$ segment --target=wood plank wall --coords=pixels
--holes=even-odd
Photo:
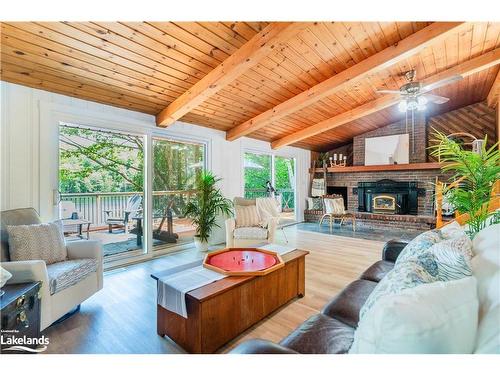
[[[433,129],[448,134],[459,132],[466,132],[479,139],[483,138],[486,134],[488,137],[488,146],[492,146],[499,139],[496,130],[496,116],[495,109],[487,106],[486,102],[480,102],[436,116],[432,117],[428,120],[428,145],[432,145]],[[433,157],[429,155],[429,161],[435,161]]]

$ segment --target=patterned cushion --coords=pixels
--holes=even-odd
[[[435,244],[425,251],[417,255],[410,259],[424,265],[429,272],[435,269],[437,273],[437,276],[440,281],[447,281],[460,279],[472,275],[471,263],[472,253],[472,242],[465,234],[464,236],[450,239]]]
[[[268,233],[267,229],[260,227],[241,227],[235,229],[233,235],[234,239],[267,239],[268,235]]]
[[[466,234],[463,228],[455,221],[452,222],[439,229],[443,238],[446,239],[450,239],[458,237],[460,237]]]
[[[256,205],[246,206],[236,205],[235,207],[236,219],[235,217],[236,227],[258,227],[260,224],[260,220],[257,209]]]
[[[308,209],[311,210],[322,210],[323,208],[323,202],[322,198],[318,197],[309,197],[307,198],[308,204]]]
[[[60,222],[56,223],[25,225],[7,226],[7,230],[9,238],[9,250],[11,261],[36,260],[44,260],[48,265],[54,263],[63,261],[67,258],[67,254],[62,227]]]
[[[419,254],[425,251],[435,244],[443,240],[440,230],[431,230],[420,234],[411,241],[405,247],[401,252],[396,261],[396,265],[400,264],[414,256]]]
[[[93,259],[82,259],[70,260],[51,264],[47,266],[47,270],[49,279],[49,288],[51,295],[72,286],[84,279],[91,273],[97,271],[98,262],[97,259],[91,258]]]
[[[377,285],[373,291],[369,296],[360,311],[360,319],[373,307],[380,298],[384,296],[397,294],[403,290],[416,287],[416,286],[437,281],[438,281],[438,276],[437,267],[433,261],[428,259],[421,259],[421,261],[410,260],[394,267]]]
[[[453,251],[458,253],[464,256],[467,260],[471,260],[473,256],[472,246],[472,242],[468,236],[464,233],[462,236],[454,237],[437,243],[432,246],[429,250],[434,251],[439,251],[444,250]]]

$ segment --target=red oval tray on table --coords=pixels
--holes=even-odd
[[[275,252],[257,248],[227,248],[207,254],[203,262],[204,267],[228,276],[260,276],[265,275],[275,270],[284,266],[282,258]]]

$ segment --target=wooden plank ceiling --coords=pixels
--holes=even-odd
[[[249,41],[262,36],[269,24],[264,22],[43,22],[1,23],[1,80],[156,115],[192,88],[198,82],[219,66],[230,56],[240,49]],[[326,23],[309,23],[285,39],[276,40],[267,53],[218,89],[208,95],[196,93],[195,104],[181,117],[182,121],[227,131],[380,52],[429,26],[431,22],[330,22]],[[406,82],[400,74],[415,67],[419,80],[430,77],[500,47],[500,23],[466,23],[420,51],[358,81],[354,80],[337,92],[251,132],[248,136],[267,141],[274,141],[381,97],[375,93],[375,88],[396,89]],[[349,141],[354,136],[400,119],[402,115],[393,106],[297,142],[295,146],[313,150],[326,150]],[[497,64],[432,92],[451,98],[447,104],[429,106],[429,112],[434,115],[485,100],[498,74]],[[214,89],[215,82],[206,89]]]

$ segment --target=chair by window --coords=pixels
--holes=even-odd
[[[349,212],[345,210],[345,207],[343,197],[340,195],[332,194],[334,195],[323,195],[323,215],[320,220],[319,225],[321,226],[325,218],[329,219],[330,230],[332,230],[333,224],[336,219],[340,219],[340,226],[347,220],[351,220],[353,232],[356,230],[356,226],[355,217],[354,213]]]
[[[59,202],[59,218],[62,219],[76,219],[81,218],[81,213],[78,211],[74,202],[69,200],[63,200]]]
[[[246,227],[238,226],[237,227],[238,219],[236,206],[256,206],[256,199],[246,199],[239,197],[235,197],[233,201],[235,208],[235,213],[236,217],[227,219],[225,223],[226,229],[226,247],[248,247],[258,245],[264,243],[273,243],[274,241],[278,221],[276,217],[271,216],[264,218],[259,215],[259,221],[266,221],[267,223],[264,227],[255,225]]]
[[[112,232],[113,227],[125,227],[125,233],[130,232],[128,227],[130,218],[137,212],[139,211],[142,203],[142,198],[139,194],[135,194],[128,199],[125,210],[122,213],[118,212],[113,212],[113,210],[104,210],[106,217],[105,222],[109,227],[109,233],[113,233]]]
[[[10,257],[9,240],[7,230],[7,225],[25,225],[40,224],[41,220],[34,208],[22,208],[0,212],[1,258],[2,267],[13,275],[7,282],[12,284],[36,281],[41,281],[42,285],[40,290],[41,304],[41,330],[46,328],[79,305],[98,291],[103,288],[103,251],[100,242],[91,240],[81,241],[71,241],[66,244],[67,254],[67,260],[47,265],[44,260],[25,260],[11,261]]]

